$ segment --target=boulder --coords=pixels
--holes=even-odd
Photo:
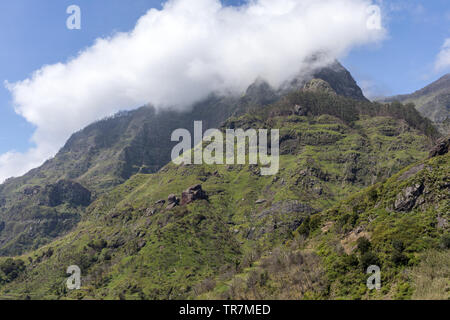
[[[179,199],[176,195],[172,194],[168,196],[168,204],[166,208],[168,210],[170,210],[179,205],[180,200]]]
[[[189,188],[182,193],[181,201],[181,205],[186,205],[191,203],[197,200],[204,200],[208,199],[206,194],[203,190],[201,185],[199,184]]]

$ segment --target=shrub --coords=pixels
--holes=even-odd
[[[371,247],[371,244],[369,240],[365,237],[362,237],[357,240],[357,248],[358,250],[362,255],[370,251]]]
[[[303,236],[305,237],[309,236],[310,230],[309,225],[310,221],[310,217],[308,216],[303,222],[301,225],[297,230],[298,234]]]
[[[408,257],[401,252],[395,249],[391,257],[392,262],[396,265],[407,265],[409,261]]]
[[[357,267],[359,263],[358,258],[355,254],[349,254],[351,255],[346,255],[343,257],[343,261],[346,266],[353,267]]]
[[[0,263],[0,271],[2,271],[5,276],[3,279],[4,281],[9,282],[17,278],[20,274],[25,269],[25,265],[23,261],[21,260],[15,260],[11,258],[9,258],[4,261]]]
[[[214,289],[216,285],[216,284],[215,280],[208,278],[206,279],[194,286],[194,292],[196,295],[200,295],[204,293],[208,292]]]
[[[369,266],[374,265],[379,265],[380,263],[380,261],[377,255],[372,252],[367,252],[363,254],[360,259],[360,264],[363,270],[366,271]]]
[[[395,250],[401,253],[402,252],[405,250],[405,246],[403,242],[400,240],[393,240],[393,244],[394,250]]]
[[[450,249],[450,233],[446,233],[448,234],[444,234],[441,238],[440,243],[441,248],[446,249]]]
[[[103,239],[95,239],[97,240],[92,240],[88,245],[88,246],[97,251],[100,251],[107,246],[107,242]]]

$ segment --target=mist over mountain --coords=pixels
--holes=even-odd
[[[0,220],[5,223],[0,234],[0,254],[20,253],[29,248],[36,248],[56,236],[69,230],[78,223],[81,213],[89,203],[79,203],[64,200],[50,207],[43,199],[48,197],[48,190],[61,181],[79,184],[92,194],[92,201],[115,186],[124,182],[136,173],[154,173],[171,161],[171,150],[178,143],[170,141],[172,132],[179,128],[187,128],[193,135],[193,121],[202,119],[204,130],[220,127],[230,116],[244,114],[249,110],[273,103],[279,100],[290,91],[301,89],[309,80],[316,78],[328,81],[332,89],[343,96],[367,101],[351,75],[339,62],[335,61],[327,67],[314,70],[309,74],[301,74],[284,89],[274,89],[264,80],[260,79],[250,86],[242,97],[230,95],[223,96],[213,95],[203,101],[192,106],[191,111],[167,110],[157,110],[151,106],[145,106],[133,111],[122,112],[92,124],[72,135],[55,157],[21,177],[10,179],[0,186]]]
[[[5,83],[10,92],[15,112],[36,128],[30,140],[34,146],[23,152],[10,151],[0,155],[0,181],[10,177],[20,175],[41,164],[48,158],[55,155],[72,133],[81,129],[96,120],[116,113],[121,110],[131,110],[146,104],[152,104],[157,110],[177,109],[185,112],[194,104],[207,98],[211,93],[241,95],[259,76],[277,89],[287,81],[311,71],[311,56],[315,56],[314,68],[324,67],[337,58],[344,57],[353,47],[380,42],[386,36],[381,17],[375,26],[369,25],[373,12],[369,10],[371,1],[363,0],[330,0],[326,1],[294,0],[263,0],[247,1],[239,7],[227,6],[219,0],[171,0],[164,2],[160,10],[152,9],[139,18],[134,28],[128,32],[117,33],[101,38],[66,61],[43,66],[21,81]],[[327,21],[318,26],[316,21]]]

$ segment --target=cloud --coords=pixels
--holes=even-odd
[[[437,71],[441,71],[450,67],[450,38],[449,38],[445,40],[440,52],[437,57],[435,64],[435,70]]]
[[[219,0],[170,0],[164,4],[161,10],[152,9],[139,19],[134,30],[98,40],[70,61],[44,66],[29,78],[16,83],[5,83],[12,95],[16,112],[37,128],[32,138],[37,147],[25,153],[8,153],[0,156],[0,179],[22,174],[56,153],[70,135],[93,121],[121,110],[127,110],[149,103],[159,108],[171,106],[182,109],[203,98],[212,92],[241,92],[257,78],[262,77],[275,87],[304,69],[306,59],[317,53],[325,53],[328,59],[341,57],[354,47],[382,40],[386,31],[382,28],[373,28],[373,10],[367,8],[373,3],[369,0],[252,0],[239,7],[224,7]]]

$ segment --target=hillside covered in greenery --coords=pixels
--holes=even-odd
[[[12,178],[0,185],[0,256],[20,254],[28,250],[37,248],[70,231],[77,225],[88,205],[116,186],[121,184],[137,173],[155,173],[170,161],[171,150],[177,142],[171,142],[171,133],[178,128],[186,128],[192,133],[194,120],[202,120],[204,129],[220,127],[231,115],[243,115],[250,110],[271,104],[281,99],[289,92],[303,87],[308,80],[314,77],[328,82],[332,90],[340,95],[362,101],[367,101],[349,72],[337,62],[333,62],[330,66],[313,71],[307,75],[301,75],[281,89],[276,90],[260,79],[251,85],[242,96],[234,96],[213,94],[186,110],[157,110],[149,105],[133,111],[120,113],[92,124],[72,136],[56,156],[22,177]]]
[[[448,269],[443,267],[448,259],[449,165],[448,153],[425,160],[439,135],[430,121],[423,118],[413,106],[397,103],[381,104],[339,95],[331,84],[322,79],[311,82],[303,89],[259,102],[249,95],[239,98],[247,103],[225,121],[222,128],[280,129],[280,170],[276,176],[261,176],[258,165],[177,165],[170,163],[158,170],[133,170],[125,181],[95,195],[79,212],[79,223],[68,233],[43,246],[13,258],[0,258],[0,297],[11,299],[37,298],[58,299],[74,298],[117,299],[243,298],[278,299],[400,298],[425,297],[432,292],[447,292]],[[378,263],[382,269],[383,287],[380,292],[370,293],[365,285],[365,266]],[[82,290],[68,291],[65,285],[69,265],[78,265],[82,271]],[[80,198],[69,192],[53,204]],[[270,89],[263,90],[265,99],[271,96]],[[250,92],[258,92],[265,84],[260,84]]]

